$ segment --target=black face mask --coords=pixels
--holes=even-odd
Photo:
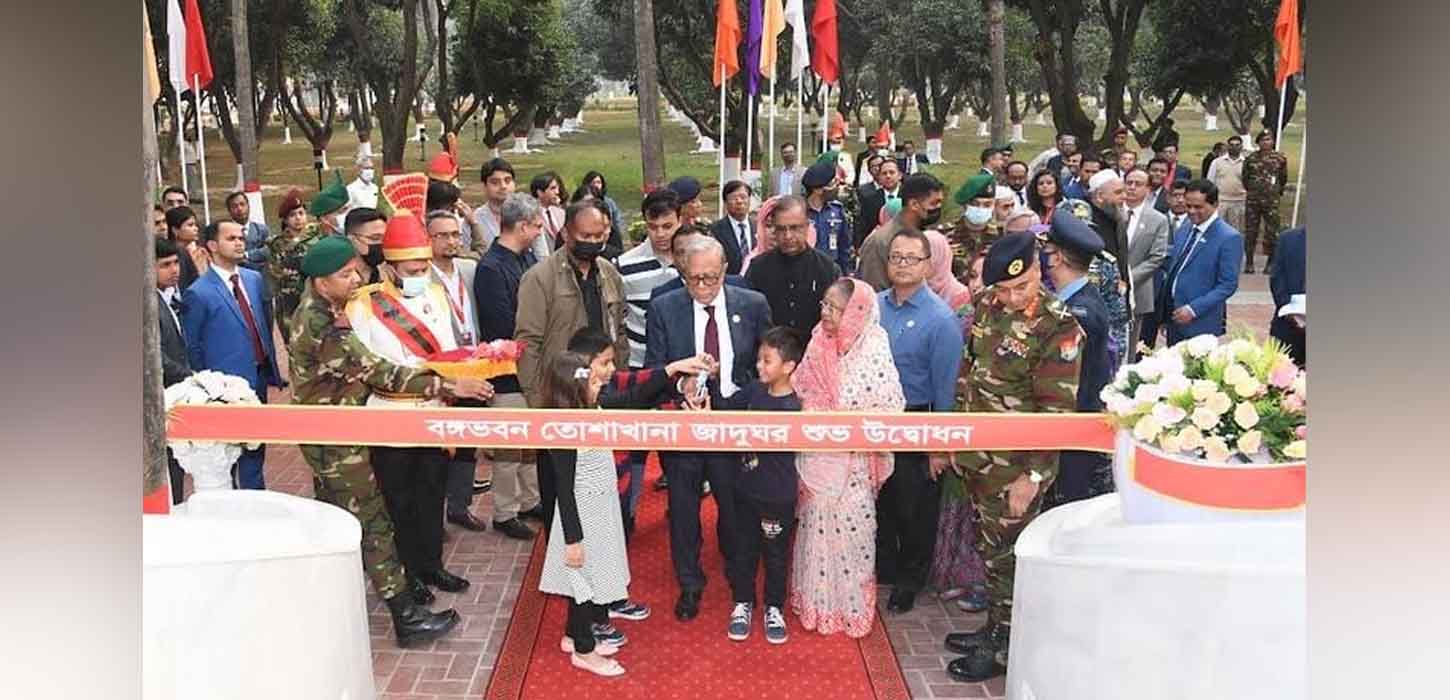
[[[921,224],[923,227],[935,225],[939,222],[942,214],[942,206],[929,210],[925,213],[922,219]]]
[[[602,254],[605,246],[605,242],[576,242],[572,244],[571,255],[577,260],[581,262],[591,263]]]
[[[378,267],[384,260],[382,243],[369,245],[367,253],[363,257],[364,261],[371,267]]]

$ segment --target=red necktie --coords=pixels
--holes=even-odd
[[[266,355],[261,337],[250,307],[241,289],[238,273],[232,273],[231,278],[233,292],[249,331],[257,364],[266,364]]]
[[[705,306],[704,310],[707,316],[707,320],[704,332],[704,352],[712,357],[718,362],[720,358],[719,338],[718,329],[715,317],[713,315],[714,306]]]

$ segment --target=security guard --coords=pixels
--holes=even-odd
[[[1113,376],[1107,349],[1109,315],[1102,297],[1087,275],[1091,262],[1105,248],[1102,240],[1088,224],[1065,211],[1055,213],[1050,226],[1034,229],[1041,248],[1039,259],[1045,276],[1052,281],[1056,297],[1064,303],[1085,333],[1076,406],[1078,412],[1101,412],[1103,408],[1100,393]],[[1059,476],[1046,496],[1045,508],[1088,498],[1112,491],[1111,463],[1105,454],[1082,451],[1064,451],[1060,456]]]
[[[1084,339],[1083,331],[1066,306],[1041,286],[1042,272],[1034,233],[1005,234],[987,252],[983,265],[983,282],[989,286],[976,303],[973,325],[963,359],[972,366],[967,379],[965,409],[972,412],[1070,412],[1075,410]],[[947,634],[946,647],[965,655],[949,664],[946,671],[955,679],[975,683],[1006,673],[1015,562],[1013,550],[1018,535],[1040,511],[1045,490],[1049,490],[1058,473],[1058,452],[1031,452],[957,452],[953,468],[966,477],[979,522],[978,548],[985,565],[990,603],[987,625],[975,632]]]
[[[1107,310],[1108,326],[1106,345],[1109,359],[1110,373],[1115,371],[1123,360],[1131,358],[1137,339],[1128,339],[1131,317],[1127,295],[1129,291],[1126,284],[1122,283],[1117,258],[1105,248],[1093,258],[1087,272],[1089,283],[1097,288]],[[1068,198],[1062,201],[1053,211],[1070,213],[1090,226],[1099,238],[1103,238],[1092,218],[1092,207],[1086,201]],[[1050,278],[1044,278],[1044,282],[1050,290],[1056,291]]]
[[[852,225],[845,206],[837,199],[831,196],[837,183],[837,175],[835,166],[818,162],[807,169],[801,180],[807,203],[807,215],[816,233],[816,247],[838,265],[843,273],[848,274],[852,271]]]
[[[402,367],[368,351],[355,336],[343,308],[360,283],[362,262],[349,239],[330,235],[312,246],[303,259],[301,270],[307,279],[297,312],[289,351],[294,404],[362,406],[374,390],[420,393],[429,396],[482,398],[482,380],[445,380],[430,370]],[[394,529],[372,473],[367,446],[299,445],[303,457],[313,472],[315,497],[351,512],[362,524],[362,562],[366,574],[390,611],[400,648],[441,637],[459,623],[459,614],[451,609],[433,614],[407,590],[406,575],[395,548]]]

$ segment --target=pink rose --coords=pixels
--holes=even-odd
[[[1292,413],[1298,413],[1303,411],[1304,407],[1304,400],[1294,394],[1288,394],[1283,397],[1281,401],[1281,407],[1286,411]]]
[[[1291,388],[1299,371],[1292,361],[1283,360],[1274,368],[1270,375],[1269,381],[1272,386],[1282,389],[1286,389]]]
[[[1302,440],[1307,439],[1307,425],[1300,425],[1295,430],[1295,434],[1298,439]]]

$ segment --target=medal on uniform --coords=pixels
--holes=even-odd
[[[748,453],[742,457],[742,464],[743,470],[748,471],[755,469],[758,465],[758,456],[754,453]]]

